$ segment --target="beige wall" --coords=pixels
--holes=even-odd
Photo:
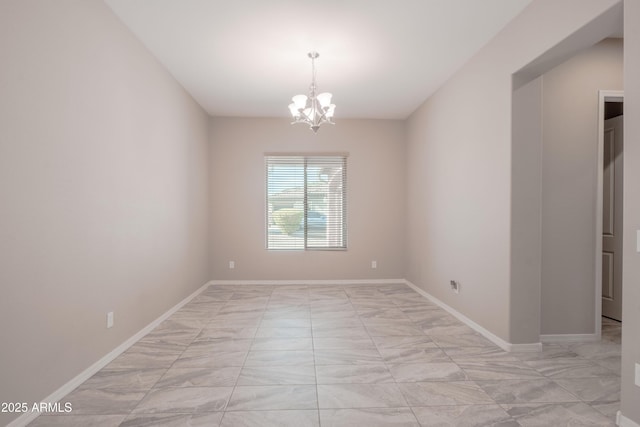
[[[541,236],[541,164],[542,142],[542,77],[539,77],[513,91],[512,109],[511,194],[511,235],[510,304],[509,321],[510,329],[520,331],[514,344],[533,343],[539,341],[540,328]]]
[[[597,190],[597,166],[599,90],[623,90],[623,43],[621,39],[607,39],[582,52],[543,75],[543,124],[542,189],[542,334],[593,334],[595,326],[595,241]]]
[[[640,25],[640,3],[636,0],[625,0],[625,24],[624,69],[625,111],[624,132],[625,136],[624,159],[624,230],[623,293],[622,373],[622,401],[621,410],[623,415],[640,425],[640,387],[634,385],[634,364],[640,364],[640,295],[640,254],[637,250],[636,231],[640,229]]]
[[[511,259],[512,107],[512,75],[527,66],[553,48],[555,60],[568,52],[554,50],[562,40],[562,48],[569,50],[593,44],[608,35],[608,28],[591,28],[587,31],[577,31],[597,17],[607,22],[613,21],[620,13],[610,8],[618,3],[614,0],[568,0],[560,2],[541,0],[533,2],[419,109],[409,118],[407,156],[407,200],[412,201],[408,210],[407,231],[408,279],[508,342],[517,343],[531,342],[531,330],[525,323],[510,321],[512,314],[522,309],[529,310],[527,292],[539,299],[540,289],[520,289],[525,295],[512,293],[511,269],[520,267]],[[448,283],[452,279],[461,281],[460,294],[451,293]],[[580,37],[568,37],[575,33]]]
[[[0,95],[0,402],[37,402],[49,395],[209,280],[208,255],[208,117],[100,0],[0,1]],[[115,311],[115,327],[106,330],[106,312]],[[0,426],[8,422],[15,415],[0,414]]]
[[[341,120],[334,126],[323,126],[316,135],[308,127],[301,125],[292,126],[288,119],[272,119],[212,118],[210,131],[212,172],[211,179],[212,208],[211,213],[211,277],[216,280],[333,279],[396,279],[404,277],[404,220],[405,212],[404,135],[402,122],[390,120]],[[266,251],[265,246],[265,175],[264,152],[348,152],[347,181],[348,251]],[[371,269],[371,260],[378,261],[378,269]],[[229,260],[235,261],[235,270],[228,269]]]

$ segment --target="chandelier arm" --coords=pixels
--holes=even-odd
[[[317,72],[315,65],[315,59],[319,57],[318,52],[310,52],[308,55],[312,62],[312,76],[309,94],[303,107],[292,110],[292,114],[294,117],[292,124],[301,123],[307,123],[315,133],[323,123],[329,123],[334,124],[331,117],[327,115],[330,109],[330,106],[323,107],[322,103],[318,99],[316,94],[317,88],[317,84],[316,80]],[[329,100],[331,96],[329,93]],[[335,108],[335,105],[331,105]]]

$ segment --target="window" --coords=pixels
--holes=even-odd
[[[266,166],[267,218],[267,250],[346,250],[346,155],[265,155]]]

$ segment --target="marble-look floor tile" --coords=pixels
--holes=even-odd
[[[263,316],[264,310],[247,310],[245,311],[241,310],[227,311],[225,312],[223,308],[217,313],[213,319],[218,320],[226,320],[230,321],[250,319],[251,320],[260,320]]]
[[[183,352],[186,346],[177,347],[168,345],[166,349],[162,350],[162,343],[138,342],[107,365],[104,369],[111,370],[144,369],[167,368],[173,364]]]
[[[202,329],[217,312],[219,308],[213,308],[209,307],[207,308],[201,307],[194,309],[188,310],[182,309],[171,315],[167,320],[179,322],[189,322],[185,324]]]
[[[402,392],[410,406],[430,406],[453,405],[488,404],[496,403],[475,383],[471,381],[463,381],[443,382],[427,382],[405,383],[399,384]]]
[[[346,318],[342,319],[326,318],[315,318],[312,322],[312,326],[313,330],[325,329],[346,328],[360,328],[364,327],[363,322],[358,318]]]
[[[305,350],[309,351],[313,350],[313,340],[309,336],[304,338],[255,338],[251,347],[251,350],[255,351],[266,350]]]
[[[341,309],[319,308],[314,309],[312,305],[311,312],[311,317],[312,321],[318,319],[360,319],[356,311],[352,309]]]
[[[310,303],[310,309],[312,316],[316,313],[330,312],[347,311],[351,311],[355,312],[355,310],[351,303],[349,299],[315,299],[311,298]]]
[[[420,313],[414,313],[409,316],[417,325],[421,327],[425,327],[431,325],[442,325],[440,326],[449,325],[449,326],[456,325],[460,325],[461,323],[458,319],[439,308],[432,310],[424,310]]]
[[[461,335],[430,335],[435,343],[442,348],[453,347],[480,347],[484,346],[495,347],[493,343],[479,334],[465,334]]]
[[[212,317],[203,329],[230,328],[236,329],[247,328],[253,328],[257,329],[261,322],[263,318],[247,319],[237,319],[235,320],[219,319]],[[252,335],[248,337],[237,337],[240,338],[251,338],[254,336]]]
[[[620,409],[620,402],[616,401],[617,402],[592,402],[588,404],[592,407],[605,416],[611,420],[615,421],[617,413]]]
[[[111,390],[95,389],[77,389],[65,397],[63,401],[71,403],[73,415],[83,415],[87,414],[96,415],[125,414],[130,412],[145,396],[145,392],[136,391],[132,392],[125,392],[121,390]]]
[[[472,380],[492,380],[515,379],[531,379],[542,378],[541,374],[535,370],[520,362],[495,362],[484,361],[480,362],[460,362],[459,365]]]
[[[320,415],[321,425],[333,427],[352,427],[356,426],[369,427],[421,427],[410,408],[361,408],[359,409],[320,409]]]
[[[258,410],[312,409],[318,409],[318,403],[315,385],[276,385],[272,386],[237,386],[234,391],[227,407],[227,411]]]
[[[366,328],[369,333],[371,337],[378,336],[404,336],[425,335],[421,328],[418,327],[413,324],[405,324],[389,323],[385,325],[381,324],[366,324]]]
[[[621,347],[619,344],[606,341],[597,342],[576,344],[569,346],[569,349],[581,356],[590,359],[597,359],[614,356],[621,357]]]
[[[451,362],[451,360],[441,348],[409,348],[407,349],[379,349],[380,353],[385,362],[389,364],[419,363],[442,362]]]
[[[498,405],[486,405],[481,405],[436,406],[428,407],[416,407],[412,408],[418,420],[422,426],[437,427],[448,427],[452,426],[461,427],[519,427],[520,425],[502,408]]]
[[[166,330],[152,331],[144,337],[144,340],[148,342],[159,341],[181,345],[189,345],[199,334],[202,329],[168,329]]]
[[[195,335],[207,324],[209,320],[208,318],[200,319],[190,318],[192,319],[168,319],[162,322],[162,323],[152,330],[152,333],[157,333],[173,331],[179,331]]]
[[[185,351],[174,363],[171,367],[180,368],[196,368],[211,367],[209,368],[228,366],[242,366],[248,353],[247,351],[212,351],[208,353],[199,351],[191,352]]]
[[[313,331],[313,337],[315,338],[330,337],[335,338],[339,337],[360,338],[370,338],[370,335],[364,327],[358,328],[345,328],[323,329],[318,329]]]
[[[610,356],[594,359],[590,359],[595,363],[607,369],[615,375],[619,376],[621,373],[621,357],[615,356]]]
[[[613,376],[611,371],[589,360],[581,358],[571,358],[567,359],[561,358],[554,358],[556,359],[536,360],[524,362],[529,366],[533,368],[543,375],[550,378],[585,378],[605,376]]]
[[[358,364],[382,363],[383,361],[381,356],[377,349],[333,349],[315,350],[314,355],[316,365],[335,365]]]
[[[470,363],[487,361],[488,362],[517,362],[520,360],[515,352],[506,352],[497,347],[451,347],[444,349],[445,353],[456,363],[472,362]]]
[[[389,369],[395,381],[399,383],[414,382],[437,381],[454,381],[467,380],[468,378],[464,372],[456,363],[421,363],[403,364],[389,365]]]
[[[78,387],[77,390],[90,389],[107,389],[113,391],[147,391],[152,388],[157,381],[161,378],[166,371],[165,367],[158,369],[130,369],[114,370],[104,369],[98,372]]]
[[[263,319],[260,324],[259,328],[311,328],[311,322],[310,318],[279,318],[281,317],[273,319]]]
[[[417,301],[412,302],[405,302],[401,305],[398,305],[398,308],[410,319],[415,322],[420,322],[431,319],[435,316],[441,315],[444,311],[439,307],[435,305],[425,305]]]
[[[566,346],[555,344],[543,344],[542,351],[536,352],[528,352],[514,353],[514,356],[523,361],[545,360],[576,358],[580,357],[578,354],[572,351]]]
[[[298,350],[269,350],[253,351],[252,349],[249,353],[244,364],[246,366],[282,366],[287,365],[291,366],[296,365],[314,365],[314,356],[312,351]]]
[[[212,340],[223,338],[228,338],[237,339],[248,338],[252,339],[257,331],[257,327],[248,326],[246,327],[205,327],[196,338],[195,341]]]
[[[532,379],[530,380],[509,380],[487,381],[477,381],[478,385],[490,396],[498,403],[504,404],[521,403],[573,402],[578,401],[577,397],[566,390],[553,380],[547,379]]]
[[[359,315],[363,322],[368,323],[373,323],[401,321],[409,323],[412,323],[406,314],[401,310],[397,308],[360,308],[356,307],[356,311],[358,311]]]
[[[84,427],[88,426],[95,427],[119,427],[127,415],[41,415],[32,422],[27,425],[30,427]]]
[[[219,427],[319,427],[318,410],[275,410],[273,411],[227,411]]]
[[[328,349],[348,349],[352,348],[359,349],[376,349],[376,346],[370,337],[361,338],[343,337],[313,337],[313,347],[315,350]]]
[[[312,384],[316,384],[316,378],[314,366],[310,365],[267,366],[247,366],[243,367],[237,381],[237,386],[254,385],[285,385]]]
[[[206,353],[228,351],[247,351],[252,347],[253,340],[249,339],[221,338],[215,338],[215,339],[196,341],[190,344],[185,350],[185,352],[194,355],[198,353]]]
[[[380,349],[414,349],[433,348],[437,348],[437,346],[430,337],[423,335],[415,335],[413,336],[374,336],[372,338],[376,345]]]
[[[239,366],[227,366],[225,367],[185,368],[170,368],[159,381],[155,384],[155,388],[174,387],[221,387],[234,386],[241,369]]]
[[[612,427],[616,424],[584,403],[551,403],[547,404],[508,405],[504,406],[506,412],[510,415],[518,422],[520,426],[527,427],[568,426]]]
[[[153,389],[145,397],[135,408],[133,412],[137,414],[144,413],[191,413],[216,412],[224,410],[234,387],[180,387],[178,388],[167,388]]]
[[[310,304],[310,300],[308,294],[296,294],[292,293],[288,294],[285,293],[281,294],[272,294],[272,295],[267,305],[267,309],[276,308],[293,305],[307,306]]]
[[[408,406],[398,385],[391,383],[380,383],[378,384],[349,384],[327,385],[318,385],[318,401],[320,409],[333,408],[360,408],[383,407],[404,407]]]
[[[311,327],[304,328],[272,327],[262,327],[262,326],[258,328],[255,337],[258,338],[286,338],[307,337],[311,337]]]
[[[476,333],[473,329],[461,323],[457,324],[449,325],[420,325],[422,332],[429,335],[470,335]]]
[[[311,320],[311,313],[309,307],[305,305],[302,305],[298,307],[277,307],[269,308],[265,311],[261,320],[278,319],[282,318],[293,319],[302,319]]]
[[[620,400],[621,381],[619,377],[602,377],[598,378],[582,378],[578,379],[568,378],[564,378],[555,380],[558,384],[575,395],[583,401],[590,402],[612,402]]]
[[[244,301],[240,300],[228,300],[225,304],[216,314],[217,317],[250,318],[261,317],[266,308],[268,302],[266,299],[252,298],[248,298]]]
[[[337,365],[316,365],[317,384],[323,384],[360,383],[385,383],[394,382],[394,379],[385,364],[381,363],[377,364]]]
[[[223,412],[215,412],[211,413],[189,414],[174,414],[170,413],[148,414],[132,414],[119,426],[122,427],[210,427],[218,427],[223,416]]]

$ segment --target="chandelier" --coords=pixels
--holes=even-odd
[[[309,92],[309,96],[303,95],[297,95],[292,98],[293,102],[288,106],[294,120],[291,124],[302,123],[308,124],[315,134],[323,123],[335,124],[331,120],[334,114],[335,104],[331,103],[332,93],[324,92],[316,95],[317,88],[316,83],[315,59],[320,56],[316,51],[308,53],[308,57],[312,60],[312,80]]]

